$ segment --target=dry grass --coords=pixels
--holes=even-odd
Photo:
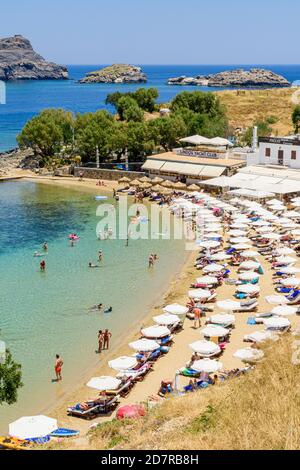
[[[246,128],[253,125],[258,120],[263,120],[270,116],[275,116],[278,122],[272,126],[274,135],[287,135],[293,131],[291,116],[294,106],[291,99],[295,89],[291,88],[276,88],[274,89],[252,90],[241,91],[235,90],[217,92],[217,96],[219,97],[222,104],[225,105],[230,124],[234,128]]]
[[[224,384],[179,398],[169,399],[161,405],[152,410],[147,417],[136,422],[128,421],[122,422],[114,421],[101,425],[89,435],[89,449],[163,449],[167,450],[192,449],[300,449],[300,366],[291,365],[292,350],[291,338],[284,338],[274,345],[266,348],[266,358],[254,371],[241,378],[231,380]]]

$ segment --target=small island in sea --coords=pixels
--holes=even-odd
[[[147,77],[142,71],[141,67],[131,65],[127,64],[113,64],[113,65],[103,68],[99,70],[88,73],[85,78],[81,79],[79,83],[143,83],[147,82]]]
[[[50,62],[48,62],[41,56],[35,52],[29,40],[20,35],[14,35],[16,36],[0,39],[0,80],[4,81],[21,80],[51,80],[68,79],[68,71],[66,67]]]
[[[223,87],[264,87],[268,86],[273,87],[288,87],[292,84],[282,76],[268,70],[258,68],[254,68],[248,71],[242,69],[238,69],[205,76],[202,75],[194,77],[190,77],[182,76],[168,79],[168,85],[178,85],[185,86],[189,85],[194,86]]]

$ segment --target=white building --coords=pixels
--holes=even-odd
[[[259,151],[255,154],[250,155],[247,159],[247,165],[264,165],[268,166],[273,165],[295,169],[300,169],[300,135],[293,135],[295,136],[281,137],[265,137],[259,139]]]

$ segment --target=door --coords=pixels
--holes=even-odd
[[[284,156],[284,151],[282,150],[278,150],[278,163],[279,165],[283,165],[284,161],[283,162]]]

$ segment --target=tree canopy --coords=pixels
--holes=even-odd
[[[18,390],[23,386],[22,379],[21,365],[15,363],[9,350],[6,350],[6,359],[4,364],[0,364],[0,405],[6,403],[10,405],[16,403],[18,395]]]
[[[83,162],[95,161],[98,150],[101,161],[115,158],[119,161],[126,152],[131,160],[137,161],[154,152],[162,150],[169,151],[178,145],[179,139],[187,135],[200,134],[209,137],[226,136],[228,131],[228,124],[225,110],[220,104],[218,97],[212,94],[198,91],[179,93],[171,103],[171,113],[166,116],[157,116],[153,114],[151,120],[144,112],[151,113],[157,109],[156,100],[159,94],[155,88],[140,88],[133,92],[124,93],[116,92],[107,96],[106,103],[114,106],[118,114],[118,117],[105,110],[74,115],[69,112],[59,109],[48,109],[28,121],[18,137],[20,147],[30,147],[47,162],[58,161],[57,157],[71,155],[79,155]]]
[[[294,126],[294,130],[296,134],[298,134],[300,127],[300,105],[299,105],[295,107],[292,114],[292,121]]]

